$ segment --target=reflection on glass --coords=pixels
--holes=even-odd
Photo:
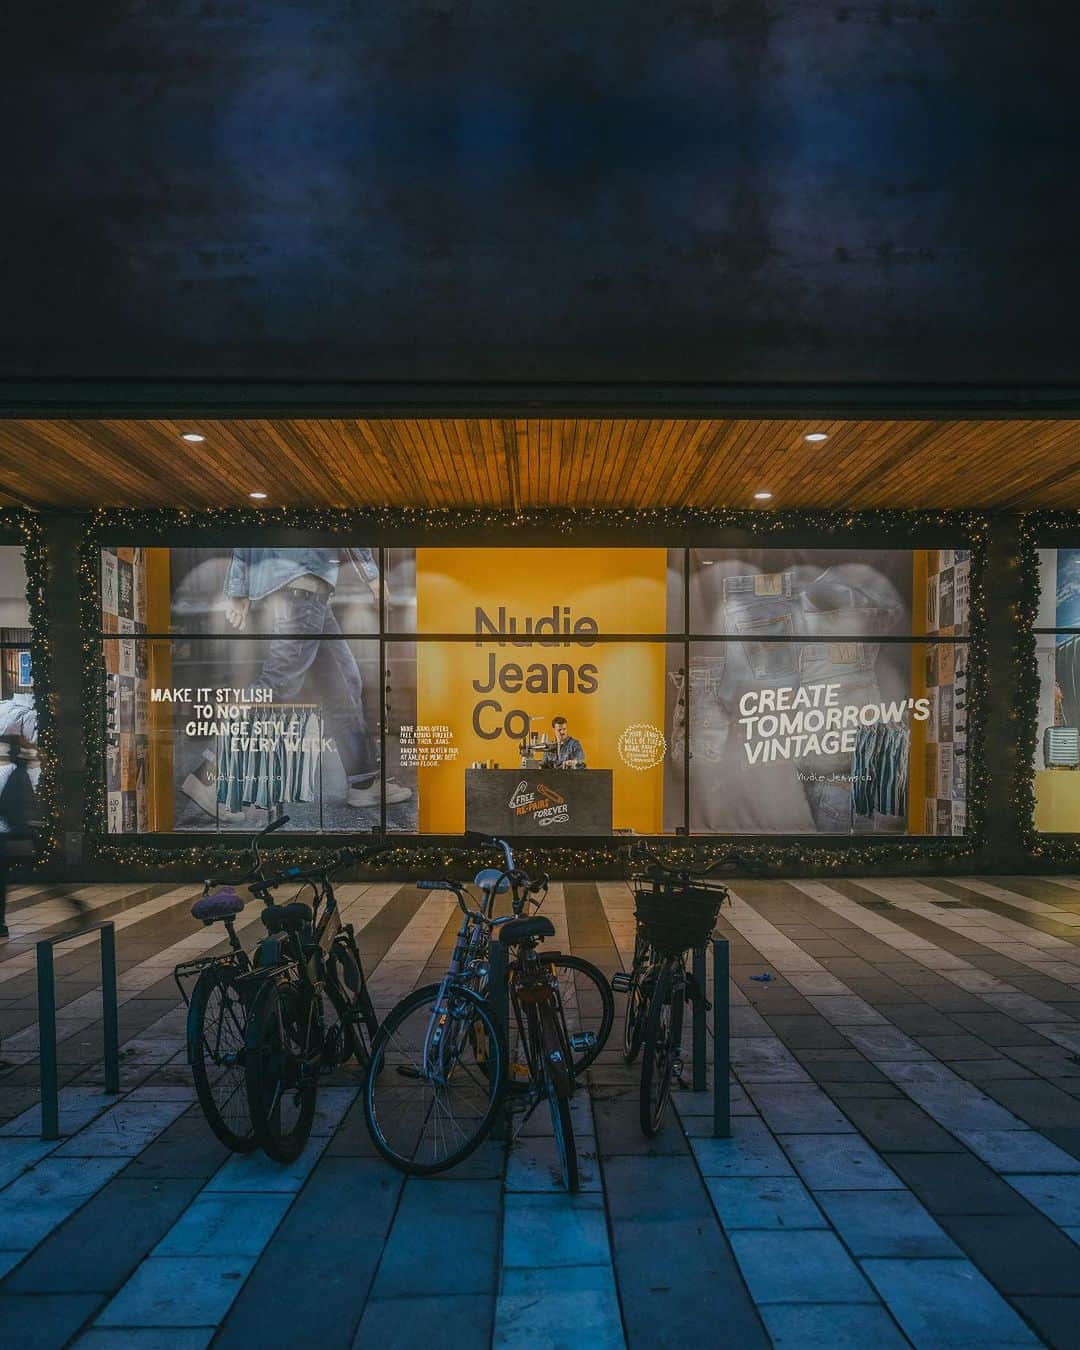
[[[378,740],[378,645],[374,641],[311,638],[285,633],[271,638],[229,641],[205,636],[171,640],[120,639],[103,642],[106,687],[107,801],[110,832],[252,829],[280,812],[290,816],[289,830],[369,831],[380,823]],[[412,791],[403,787],[393,809],[407,812],[414,800]]]
[[[888,834],[909,833],[960,834],[966,827],[967,644],[890,644],[861,641],[770,642],[756,638],[752,641],[726,640],[693,643],[689,671],[678,678],[680,695],[689,709],[691,756],[690,826],[697,833]],[[678,741],[685,709],[677,701],[671,739]]]

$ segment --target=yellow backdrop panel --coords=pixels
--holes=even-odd
[[[552,716],[566,715],[571,734],[582,742],[589,767],[613,769],[613,825],[646,833],[662,830],[663,765],[644,770],[627,767],[619,757],[618,739],[627,726],[640,722],[662,729],[664,713],[665,646],[661,643],[590,643],[591,633],[661,633],[665,631],[666,549],[485,549],[419,548],[416,557],[417,623],[419,633],[482,633],[484,641],[417,643],[417,723],[449,726],[459,753],[457,762],[418,769],[420,831],[453,834],[464,829],[464,770],[474,761],[496,761],[501,768],[517,767],[519,739],[529,727],[550,738]]]

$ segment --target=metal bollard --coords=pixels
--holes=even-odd
[[[707,1086],[707,1042],[706,991],[707,987],[706,968],[706,953],[704,948],[693,950],[692,971],[697,996],[692,1003],[693,1041],[692,1088],[693,1092],[704,1092]]]
[[[56,1031],[54,948],[66,942],[98,931],[101,953],[105,1090],[109,1094],[119,1093],[119,1050],[115,926],[112,921],[106,921],[36,943],[42,1140],[59,1139],[57,1038]]]
[[[730,960],[729,945],[727,939],[713,939],[713,950],[713,1137],[726,1138],[731,1136],[730,1090],[730,1020],[729,997]]]

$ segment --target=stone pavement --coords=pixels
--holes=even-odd
[[[623,999],[616,997],[616,1033],[574,1106],[583,1166],[582,1194],[561,1193],[550,1134],[538,1112],[511,1148],[490,1141],[457,1171],[435,1180],[405,1179],[378,1159],[367,1137],[355,1079],[346,1072],[326,1082],[311,1143],[293,1166],[229,1156],[202,1123],[184,1056],[184,1010],[170,973],[176,961],[211,950],[220,930],[197,928],[187,913],[196,888],[170,885],[16,889],[10,908],[11,941],[0,949],[0,1346],[188,1350],[204,1346],[439,1347],[660,1347],[718,1343],[789,1350],[1080,1345],[1080,880],[1030,878],[741,882],[721,925],[730,942],[734,1138],[711,1138],[710,1095],[682,1091],[661,1137],[647,1142],[637,1126],[636,1076],[617,1050]],[[451,898],[381,882],[342,887],[380,1011],[445,968],[458,919]],[[80,925],[67,898],[75,893],[118,928],[122,1095],[103,1095],[97,939],[57,948],[62,1140],[40,1141],[33,941]],[[547,901],[561,945],[612,971],[630,956],[633,900],[621,884],[564,883]],[[259,931],[256,906],[248,906],[239,929],[248,941]]]

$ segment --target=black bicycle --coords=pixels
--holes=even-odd
[[[629,866],[628,879],[634,891],[637,926],[632,970],[614,975],[611,987],[627,995],[624,1023],[623,1054],[629,1063],[643,1050],[639,1095],[639,1114],[642,1131],[651,1138],[660,1131],[666,1111],[673,1081],[681,1081],[683,1063],[682,1034],[686,1000],[706,999],[687,966],[687,953],[705,946],[713,932],[720,907],[730,897],[726,886],[713,877],[720,861],[702,868],[668,864],[645,844],[636,844],[625,853]]]
[[[269,901],[261,916],[268,933],[257,946],[252,973],[244,978],[252,984],[244,1039],[244,1061],[247,1104],[256,1141],[273,1160],[287,1162],[296,1158],[305,1146],[313,1124],[319,1076],[354,1059],[366,1070],[378,1026],[352,924],[342,924],[331,877],[343,867],[364,862],[394,846],[382,842],[359,849],[340,850],[330,864],[311,868],[292,866],[270,879],[253,884],[251,890]],[[280,886],[299,883],[298,895],[311,888],[311,904],[294,898],[287,904],[270,903],[270,894]]]
[[[544,916],[521,917],[527,903],[539,908],[548,887],[546,876],[533,881],[515,865],[508,842],[484,837],[483,842],[502,849],[506,867],[485,869],[476,875],[482,901],[471,907],[463,882],[418,882],[421,889],[445,889],[454,893],[464,916],[448,970],[441,983],[414,991],[388,1014],[374,1047],[365,1100],[369,1129],[380,1152],[397,1167],[413,1175],[430,1175],[457,1165],[477,1147],[492,1127],[505,1088],[533,1096],[525,1118],[543,1096],[550,1100],[564,1171],[571,1185],[573,1141],[569,1126],[569,1095],[578,1076],[596,1059],[610,1032],[614,1010],[610,987],[601,972],[586,961],[560,953],[536,951],[539,940],[555,931]],[[513,949],[508,965],[511,1047],[507,1043],[489,1000],[491,941],[496,935]],[[494,918],[495,896],[510,892],[512,914]]]
[[[243,1154],[258,1146],[247,1103],[244,1042],[250,989],[242,980],[254,968],[235,931],[235,920],[246,904],[235,888],[244,885],[259,885],[264,879],[259,843],[264,836],[286,825],[288,816],[273,821],[251,839],[248,848],[249,868],[242,876],[231,878],[212,877],[205,879],[201,898],[192,906],[191,914],[206,926],[223,921],[231,950],[176,965],[173,974],[188,1009],[186,1036],[187,1053],[197,1097],[211,1131],[232,1150]],[[183,981],[194,977],[196,981],[189,995]]]

